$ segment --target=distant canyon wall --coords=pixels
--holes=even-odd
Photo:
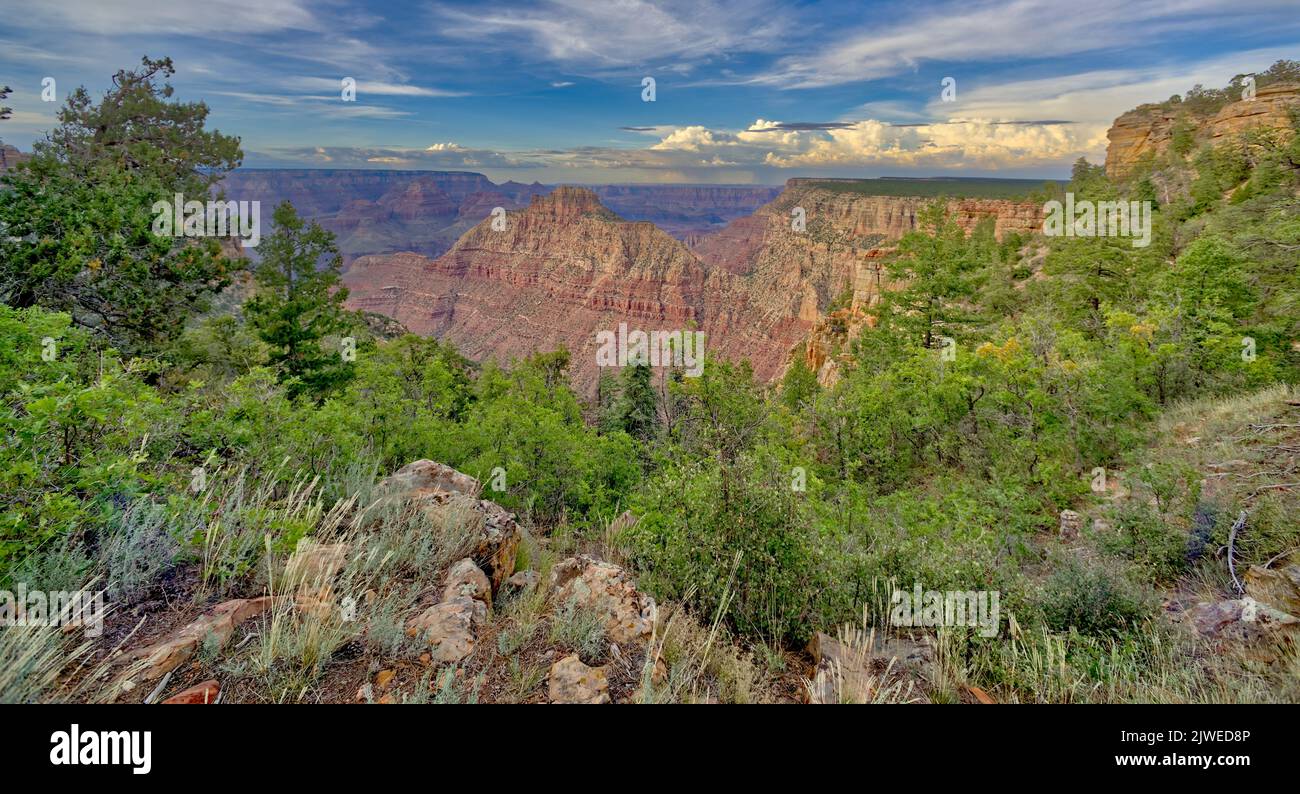
[[[351,306],[392,316],[415,332],[450,340],[470,358],[506,361],[563,345],[573,353],[572,376],[580,393],[593,394],[599,372],[596,363],[597,334],[627,324],[629,330],[703,330],[708,356],[750,360],[761,381],[781,376],[792,352],[810,333],[835,297],[852,289],[856,306],[867,306],[887,287],[880,264],[891,243],[914,228],[927,199],[857,196],[796,183],[767,204],[689,246],[649,222],[624,220],[601,200],[598,191],[568,186],[532,198],[529,207],[508,213],[504,229],[494,229],[488,219],[471,228],[442,257],[404,253],[359,256],[345,272]],[[983,199],[951,201],[952,210],[967,229],[990,217],[999,231],[1032,231],[1042,221],[1038,204]],[[802,233],[791,228],[789,208],[803,206],[808,226]]]

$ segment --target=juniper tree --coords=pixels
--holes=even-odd
[[[113,87],[96,103],[83,86],[72,92],[58,115],[58,125],[36,144],[25,169],[5,172],[0,185],[0,300],[19,308],[37,305],[69,313],[76,324],[90,329],[127,354],[159,352],[184,329],[185,319],[203,306],[207,298],[227,285],[229,264],[217,240],[156,235],[152,231],[153,203],[179,194],[205,201],[213,184],[242,161],[239,139],[204,128],[209,110],[204,104],[172,101],[173,88],[164,81],[175,72],[170,59],[145,59],[137,70],[121,70],[113,77]]]

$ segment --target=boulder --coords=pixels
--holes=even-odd
[[[584,664],[574,653],[554,663],[550,668],[548,686],[549,698],[552,703],[571,704],[597,704],[610,703],[607,675],[603,667],[592,668]]]
[[[214,704],[220,692],[220,683],[215,680],[208,680],[195,685],[162,701],[162,704]]]
[[[585,555],[564,559],[552,568],[548,589],[557,604],[563,605],[571,603],[595,611],[604,618],[607,635],[612,642],[623,644],[646,641],[650,636],[656,621],[656,605],[653,598],[639,591],[623,568]]]
[[[1061,540],[1068,541],[1076,539],[1079,535],[1083,527],[1083,517],[1077,512],[1070,510],[1064,510],[1060,512],[1059,523],[1059,535]]]
[[[1198,603],[1188,611],[1191,626],[1203,637],[1214,641],[1243,644],[1249,657],[1269,664],[1278,658],[1277,648],[1284,645],[1293,645],[1300,637],[1300,619],[1247,596],[1240,599]]]
[[[404,466],[380,484],[380,491],[409,499],[438,493],[457,493],[469,496],[477,496],[482,485],[474,478],[443,464],[429,460],[421,459]]]
[[[1300,564],[1291,563],[1280,568],[1270,569],[1252,565],[1245,574],[1244,579],[1247,595],[1260,602],[1292,615],[1300,616]]]
[[[430,645],[432,659],[441,663],[457,663],[471,655],[476,647],[478,628],[486,621],[486,606],[480,601],[461,596],[432,606],[408,622],[407,631],[408,636],[423,635]]]
[[[480,487],[478,481],[447,466],[425,459],[407,465],[381,483],[380,489],[391,498],[407,500],[416,504],[439,528],[454,523],[470,522],[476,535],[470,557],[487,575],[494,593],[513,572],[522,534],[512,514],[493,502],[476,498]]]
[[[483,524],[480,538],[472,556],[488,575],[495,591],[515,570],[518,551],[523,535],[512,514],[492,501],[481,500],[477,506],[483,517]]]
[[[449,569],[443,593],[443,601],[449,601],[459,597],[468,597],[482,602],[490,606],[492,595],[491,583],[483,572],[472,559],[466,558],[456,563]]]

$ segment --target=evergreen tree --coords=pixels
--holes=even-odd
[[[896,258],[887,265],[893,277],[907,286],[886,297],[891,318],[925,348],[939,347],[941,337],[952,335],[975,319],[968,307],[976,294],[981,255],[990,254],[986,245],[969,243],[963,230],[948,213],[943,201],[935,201],[923,209],[917,223],[924,230],[907,234],[900,241]]]
[[[352,375],[352,364],[343,360],[341,349],[327,350],[321,344],[326,337],[344,330],[349,326],[349,313],[343,308],[348,292],[340,283],[341,259],[332,234],[314,221],[309,225],[299,217],[292,204],[286,201],[274,210],[272,231],[261,243],[262,263],[254,270],[257,292],[244,306],[244,314],[261,339],[271,347],[270,362],[279,368],[281,378],[294,396],[306,393],[319,398]]]
[[[624,368],[621,377],[621,388],[618,403],[619,426],[630,435],[643,441],[653,438],[658,422],[658,400],[652,382],[652,372],[650,366],[643,364],[635,364]]]
[[[111,88],[97,104],[83,87],[71,93],[47,139],[35,143],[33,156],[24,169],[6,172],[0,182],[0,299],[18,309],[37,305],[71,314],[74,322],[107,338],[108,342],[128,354],[156,352],[182,332],[186,318],[204,307],[205,300],[228,284],[227,263],[217,239],[154,235],[152,205],[180,193],[189,199],[208,200],[210,187],[241,162],[239,139],[204,129],[208,108],[202,103],[169,102],[173,89],[162,81],[174,73],[170,59],[152,60],[146,57],[138,71],[119,70]]]

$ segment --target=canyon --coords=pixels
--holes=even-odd
[[[526,208],[533,196],[548,194],[554,186],[514,182],[494,183],[484,175],[475,172],[324,169],[240,169],[226,176],[221,186],[227,197],[260,201],[268,207],[289,199],[302,216],[313,219],[334,233],[346,262],[366,254],[412,252],[435,258],[448,251],[459,238],[498,207],[509,210]],[[650,221],[674,237],[691,243],[723,227],[731,220],[748,215],[781,192],[775,186],[603,185],[590,188],[604,203],[625,219]]]
[[[15,147],[11,145],[0,143],[0,172],[14,167],[28,159],[30,156],[22,152]]]
[[[443,256],[431,257],[412,252],[360,256],[344,272],[351,307],[394,317],[413,332],[450,340],[469,358],[503,362],[563,346],[572,353],[571,378],[581,394],[594,395],[599,372],[596,361],[597,335],[625,324],[635,330],[703,330],[707,357],[750,360],[756,377],[766,382],[781,376],[793,351],[809,334],[835,299],[846,295],[853,307],[870,307],[890,285],[881,264],[891,242],[917,227],[918,213],[930,199],[856,195],[819,182],[802,180],[789,184],[770,202],[689,245],[647,221],[626,220],[606,206],[594,190],[566,185],[533,197],[526,208],[508,211],[503,224],[486,219],[469,230]],[[1040,204],[1002,199],[952,199],[948,207],[966,229],[989,217],[998,234],[1033,231],[1041,223]],[[798,206],[807,222],[801,231],[791,222],[791,212]]]
[[[601,371],[597,364],[597,336],[623,328],[642,331],[703,331],[707,358],[749,361],[760,382],[778,379],[793,360],[801,359],[824,384],[836,379],[847,337],[872,321],[872,309],[893,285],[885,264],[896,240],[917,228],[920,212],[932,199],[934,185],[896,188],[857,180],[794,178],[782,188],[752,186],[607,185],[591,187],[492,182],[481,174],[460,172],[313,171],[237,171],[224,182],[228,196],[290,200],[339,236],[350,307],[390,317],[414,333],[446,339],[471,359],[503,363],[562,346],[572,353],[571,379],[581,395],[594,396]],[[1119,117],[1109,133],[1107,172],[1121,176],[1168,148],[1179,123],[1190,110],[1168,103],[1143,106]],[[1012,234],[1028,238],[1043,228],[1043,204],[1026,198],[993,198],[955,181],[946,203],[949,214],[967,231],[988,219],[1000,240]],[[1300,95],[1295,85],[1261,86],[1254,100],[1223,103],[1209,111],[1196,136],[1220,139],[1253,128],[1282,129]]]

